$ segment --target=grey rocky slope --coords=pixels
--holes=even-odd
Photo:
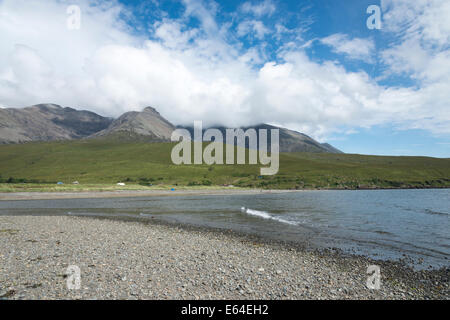
[[[343,152],[327,143],[322,144],[318,142],[310,137],[302,133],[284,128],[280,128],[280,152],[309,152],[332,153],[341,153]]]
[[[333,153],[343,153],[342,151],[334,147],[328,143],[323,143],[321,144],[328,152]]]
[[[89,111],[81,111],[70,108],[62,108],[61,106],[53,104],[40,104],[20,109],[12,108],[0,109],[0,143],[17,143],[33,141],[69,140],[82,138],[104,129],[111,124],[112,119],[104,117]]]
[[[251,128],[255,129],[257,133],[257,137],[259,137],[259,131],[263,129],[268,130],[268,148],[270,151],[270,137],[269,130],[274,129],[279,129],[279,142],[280,152],[304,152],[327,153],[341,153],[343,152],[326,143],[322,144],[302,133],[288,129],[274,126],[267,124],[260,124],[253,126],[240,128],[245,131]],[[213,126],[213,128],[220,130],[224,138],[226,135],[226,128],[221,126]],[[186,127],[178,126],[181,128],[187,129],[193,137],[193,127]],[[246,147],[248,147],[248,141],[246,141]],[[258,148],[259,146],[259,140],[258,142]]]
[[[92,135],[91,138],[96,137],[114,136],[124,138],[129,137],[133,138],[142,137],[146,137],[151,140],[170,141],[171,134],[175,128],[171,123],[164,118],[152,107],[147,107],[141,112],[134,111],[125,113],[117,119],[113,121],[109,127]]]

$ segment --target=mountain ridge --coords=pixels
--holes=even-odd
[[[113,119],[101,116],[93,112],[84,110],[76,110],[68,107],[64,108],[55,104],[39,104],[23,108],[8,108],[0,109],[0,143],[19,143],[35,141],[43,141],[66,140],[79,139],[104,129],[110,125]]]
[[[133,111],[127,112],[115,119],[102,116],[90,111],[76,109],[48,103],[35,105],[23,108],[8,108],[0,109],[0,144],[19,143],[38,141],[49,141],[87,139],[99,139],[110,138],[129,141],[169,142],[172,132],[177,128],[186,128],[193,134],[192,127],[175,126],[167,120],[154,108],[150,106],[146,107],[141,111]],[[280,129],[280,152],[304,152],[343,153],[329,144],[321,143],[302,133],[288,129],[265,124],[261,124],[253,126],[243,127],[244,131],[252,127],[258,132],[262,129]],[[217,128],[224,133],[226,128],[222,126],[214,126],[210,128]],[[268,138],[270,143],[270,134]]]
[[[269,132],[272,129],[279,129],[279,148],[280,152],[313,152],[336,153],[343,153],[343,152],[332,146],[326,143],[324,144],[318,142],[307,135],[296,131],[263,123],[258,125],[235,128],[236,129],[241,129],[245,131],[249,129],[255,129],[257,133],[258,147],[259,149],[259,130],[266,129],[268,133],[267,138],[267,142],[268,150],[270,150],[271,138]],[[222,126],[211,126],[203,129],[203,133],[209,129],[218,129],[222,134],[225,139],[226,135],[226,128]],[[193,138],[193,126],[178,126],[176,127],[188,130]],[[245,147],[249,147],[247,140]]]

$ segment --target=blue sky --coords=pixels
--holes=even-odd
[[[435,0],[354,0],[282,1],[272,0],[238,1],[176,0],[154,1],[122,0],[118,1],[56,0],[0,0],[0,33],[9,35],[0,42],[0,79],[4,87],[0,91],[0,106],[21,106],[44,102],[52,102],[77,108],[85,108],[111,116],[152,105],[175,124],[188,124],[195,120],[231,126],[267,122],[303,132],[323,142],[327,141],[345,152],[386,155],[420,155],[450,158],[450,24],[448,20],[450,6],[447,1]],[[79,5],[81,14],[81,29],[69,31],[62,27],[68,17],[66,9],[69,4]],[[365,11],[371,4],[381,8],[382,26],[380,30],[367,28],[366,22],[370,15]],[[58,53],[48,47],[58,42]]]

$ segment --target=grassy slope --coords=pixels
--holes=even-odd
[[[122,142],[103,140],[19,144],[0,146],[0,173],[2,182],[18,182],[17,179],[24,179],[28,182],[54,182],[61,181],[68,183],[76,180],[83,184],[110,184],[123,181],[129,184],[180,185],[215,185],[230,184],[245,187],[282,188],[327,188],[422,187],[450,187],[450,159],[439,159],[423,157],[389,157],[337,154],[293,153],[280,155],[280,172],[274,176],[259,177],[259,165],[216,165],[212,166],[202,165],[181,166],[173,165],[170,159],[170,155],[173,144],[168,143]],[[2,184],[3,189],[8,185]]]

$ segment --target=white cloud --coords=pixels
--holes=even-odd
[[[209,2],[209,7],[207,7],[205,3],[201,0],[182,0],[186,8],[185,15],[188,16],[193,16],[197,18],[201,22],[203,30],[210,34],[217,33],[219,29],[216,22],[214,18],[217,10],[217,5],[213,2]]]
[[[173,48],[182,47],[187,48],[189,42],[197,36],[199,32],[197,29],[192,29],[183,31],[183,25],[179,22],[162,20],[164,21],[155,23],[155,31],[154,33],[156,37],[162,40],[164,45],[169,48]]]
[[[261,2],[255,4],[249,1],[242,4],[241,7],[241,11],[245,13],[250,13],[258,17],[267,16],[265,15],[269,16],[273,14],[276,10],[276,8],[274,4],[271,0],[265,0],[263,1],[259,1]]]
[[[428,42],[428,44],[432,44],[441,47],[447,47],[450,42],[450,21],[448,18],[450,15],[450,2],[446,0],[418,0],[414,1],[402,0],[382,0],[381,2],[383,13],[383,30],[390,32],[395,32],[401,35],[405,38],[412,38]]]
[[[287,27],[280,23],[276,23],[274,27],[275,31],[274,36],[276,40],[281,41],[286,38],[284,37],[288,36],[289,40],[297,42],[296,45],[299,46],[300,44],[310,46],[308,45],[314,41],[312,39],[308,40],[306,44],[305,43],[305,39],[303,39],[303,33],[307,32],[308,26],[303,27],[303,26],[298,27],[291,29],[287,28]],[[310,42],[309,44],[307,43]]]
[[[447,81],[450,85],[450,21],[447,16],[450,16],[450,2],[438,0],[421,0],[413,3],[405,0],[400,0],[395,2],[384,0],[382,3],[384,12],[384,24],[387,32],[398,32],[399,36],[399,44],[387,49],[382,52],[383,61],[389,66],[388,73],[403,73],[423,82],[425,84],[438,81]]]
[[[350,39],[347,35],[338,33],[329,36],[320,40],[322,43],[332,47],[334,52],[344,54],[352,59],[362,60],[369,63],[373,61],[373,57],[375,49],[375,45],[373,41],[369,39],[357,38]]]
[[[321,139],[342,128],[368,127],[379,124],[393,123],[400,128],[420,128],[441,134],[450,134],[448,63],[448,51],[440,50],[433,53],[428,62],[429,50],[419,43],[409,58],[407,47],[384,53],[386,61],[397,72],[410,72],[424,83],[415,88],[387,87],[379,85],[365,72],[349,72],[341,65],[334,62],[317,63],[313,61],[297,46],[284,45],[279,52],[277,62],[268,60],[258,47],[243,49],[239,44],[227,42],[227,32],[215,22],[216,6],[208,7],[195,0],[185,0],[187,9],[185,16],[200,18],[202,28],[188,28],[183,19],[173,20],[167,18],[154,24],[154,40],[131,34],[119,16],[125,8],[117,3],[104,6],[81,1],[82,27],[80,31],[66,30],[66,4],[58,0],[3,0],[0,5],[0,104],[8,106],[23,106],[46,101],[79,108],[86,108],[106,115],[117,116],[124,112],[152,105],[174,124],[191,124],[195,120],[202,120],[207,124],[220,124],[231,126],[268,122],[299,130]],[[432,39],[438,44],[443,37],[442,33],[429,31],[424,37]],[[401,62],[410,61],[403,67]],[[418,53],[424,51],[424,58]]]
[[[402,127],[425,129],[435,133],[450,133],[450,128],[450,38],[450,2],[443,0],[421,0],[412,2],[404,0],[383,0],[382,2],[385,31],[398,35],[398,44],[384,50],[381,54],[382,60],[387,66],[386,75],[405,75],[415,80],[417,89],[413,90],[399,102],[404,104],[408,102],[417,109],[415,113],[406,112],[402,115],[402,119],[410,119]]]
[[[249,34],[252,35],[254,34],[258,39],[262,40],[270,31],[268,28],[266,28],[262,21],[254,20],[245,20],[239,24],[237,28],[237,32],[238,36],[244,36]]]

